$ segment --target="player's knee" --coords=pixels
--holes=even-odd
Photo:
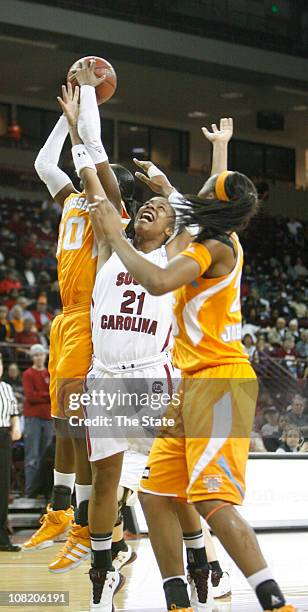
[[[194,503],[194,505],[199,514],[205,518],[209,513],[222,503],[221,501],[217,500],[205,500],[207,501],[202,501]]]

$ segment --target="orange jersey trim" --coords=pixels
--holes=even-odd
[[[200,268],[200,275],[201,277],[204,273],[210,266],[212,262],[212,257],[209,251],[206,246],[200,243],[192,243],[186,250],[181,253],[181,255],[192,258],[199,264]]]

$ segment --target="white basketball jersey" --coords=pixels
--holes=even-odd
[[[128,273],[117,254],[113,253],[107,262],[102,266],[97,275],[92,297],[92,308],[91,312],[93,352],[95,357],[108,368],[114,366],[120,362],[133,362],[140,359],[149,358],[169,349],[171,344],[172,298],[172,293],[161,296],[152,296]],[[142,254],[146,259],[161,267],[165,267],[168,262],[166,250],[164,246],[147,254]]]

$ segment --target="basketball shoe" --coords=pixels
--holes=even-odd
[[[58,541],[65,541],[66,539],[67,532],[70,528],[74,518],[73,508],[71,506],[66,510],[60,510],[54,511],[50,505],[47,506],[47,513],[42,516],[40,520],[41,526],[32,536],[30,539],[23,544],[23,550],[42,549],[51,546]]]
[[[213,588],[213,598],[216,599],[223,598],[231,595],[231,589],[230,578],[229,573],[225,571],[221,574],[215,571],[211,571],[211,581]]]
[[[190,600],[193,607],[197,609],[203,608],[205,610],[211,611],[213,602],[213,590],[211,581],[210,576],[211,576],[211,572],[209,568],[199,569],[194,569],[189,567],[187,578],[190,586]]]
[[[179,612],[195,612],[192,610],[194,609],[190,607],[188,608],[179,608],[175,607],[175,605],[173,605],[172,607],[171,605],[171,610],[173,610]]]
[[[56,556],[55,560],[48,565],[49,570],[54,573],[62,573],[67,572],[77,567],[86,559],[90,557],[91,553],[91,544],[88,526],[83,526],[73,523],[69,532],[67,540],[64,546],[59,551]]]
[[[301,612],[292,605],[284,605],[284,606],[270,610],[266,610],[265,612]]]
[[[133,551],[131,546],[127,544],[127,551],[119,551],[115,557],[112,561],[113,567],[117,570],[119,570],[126,565],[130,564],[136,560],[137,556],[137,554]]]
[[[125,582],[125,577],[116,570],[112,571],[102,570],[104,569],[91,568],[89,572],[90,579],[92,583],[92,593],[90,603],[90,612],[114,612],[113,599],[117,592],[121,589]]]

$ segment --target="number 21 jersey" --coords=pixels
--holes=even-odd
[[[92,299],[92,339],[94,356],[108,368],[123,362],[133,362],[140,359],[151,358],[170,348],[170,343],[172,312],[172,293],[164,296],[152,296],[128,273],[117,254],[113,253],[97,274]],[[142,256],[161,267],[165,267],[168,263],[166,249],[162,247]]]

